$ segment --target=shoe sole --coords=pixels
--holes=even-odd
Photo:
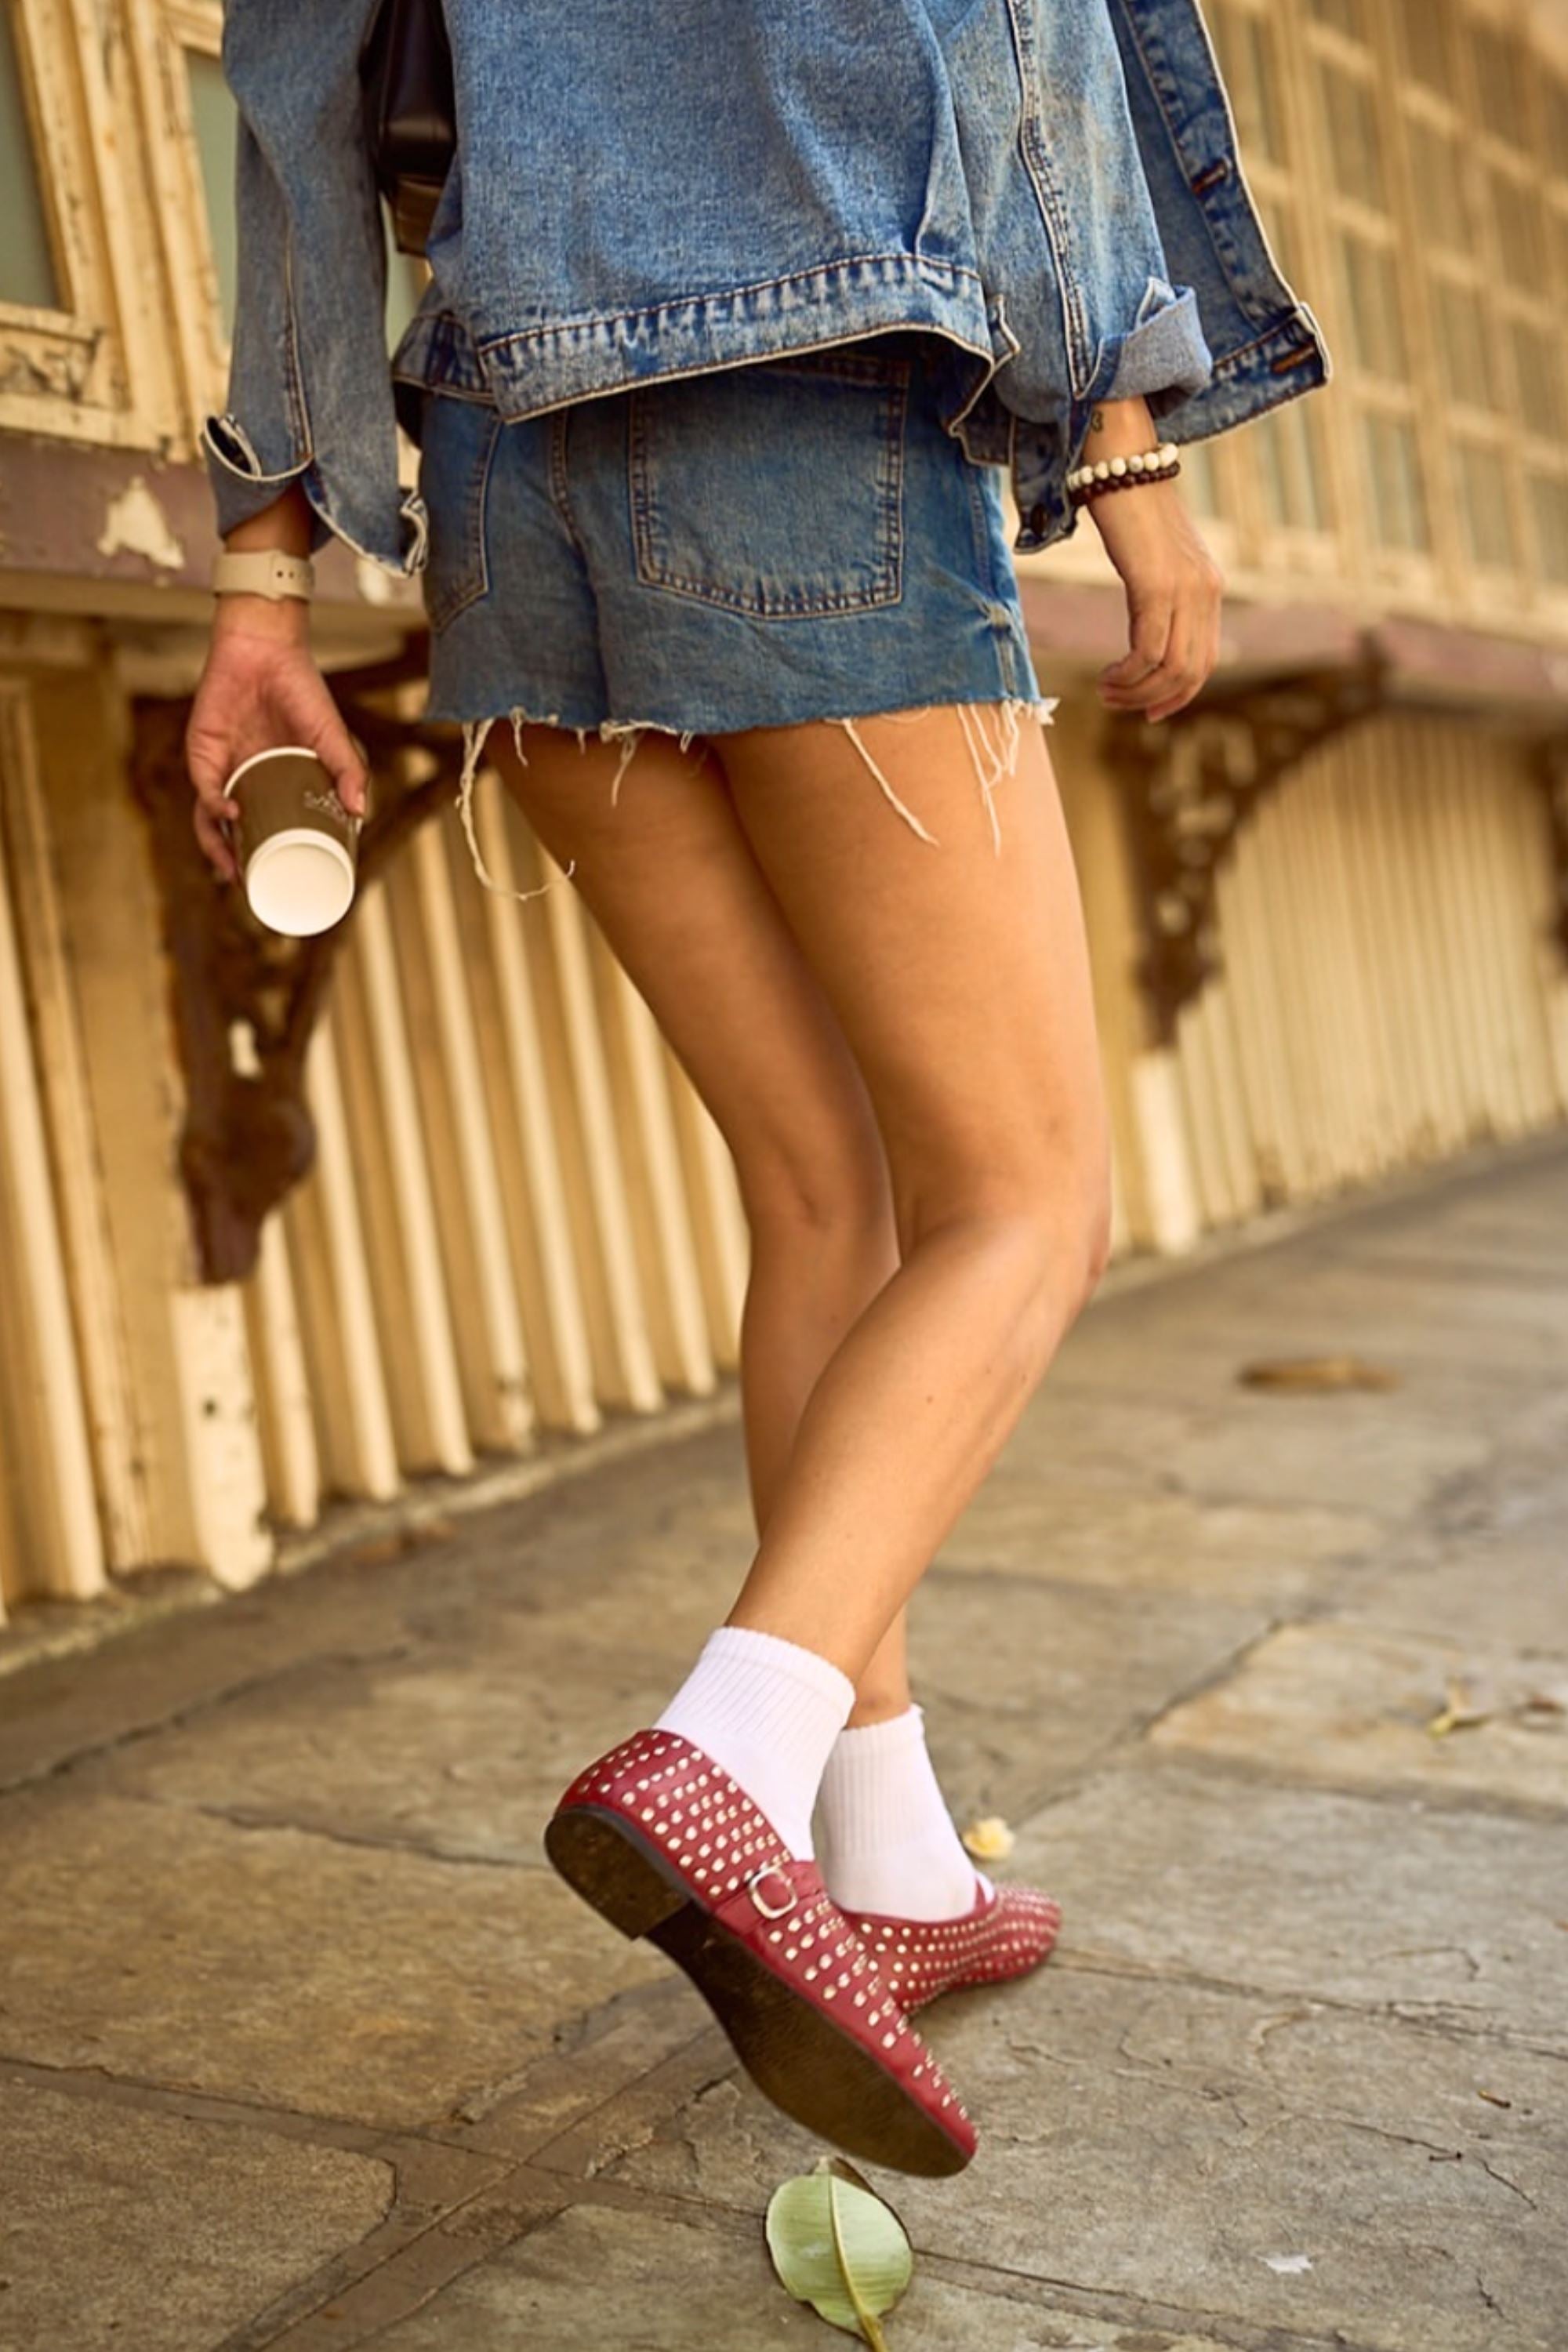
[[[552,1816],[544,1832],[545,1852],[555,1869],[582,1898],[628,1938],[647,1937],[681,1969],[711,2009],[756,2088],[793,2120],[854,2157],[923,2177],[946,2177],[963,2169],[971,2158],[857,2041],[775,1975],[734,1935],[704,1910],[662,1857],[617,1815],[586,1804]]]

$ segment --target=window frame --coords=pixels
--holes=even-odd
[[[101,26],[89,21],[88,0],[13,0],[12,17],[22,101],[30,130],[39,194],[60,295],[58,308],[0,302],[0,331],[12,382],[0,391],[0,430],[119,446],[153,447],[167,432],[168,371],[157,355],[161,287],[149,285],[146,246],[150,225],[132,186],[126,202],[105,201],[102,159],[139,155],[139,129],[123,87],[116,88]],[[18,389],[14,379],[29,374],[40,389]]]
[[[223,330],[221,293],[187,64],[189,52],[216,58],[222,54],[222,0],[127,0],[148,132],[149,172],[163,252],[169,314],[174,325],[185,428],[194,446],[203,415],[223,405],[229,362],[229,339]]]

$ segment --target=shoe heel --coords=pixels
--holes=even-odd
[[[679,1885],[671,1883],[635,1835],[617,1817],[578,1804],[553,1816],[546,1826],[543,1842],[550,1863],[575,1891],[628,1939],[643,1937],[684,1908],[689,1899]]]

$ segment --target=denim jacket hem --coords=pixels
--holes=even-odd
[[[980,359],[987,379],[1000,362],[983,282],[974,271],[915,253],[894,250],[845,257],[805,270],[615,313],[595,314],[487,335],[479,325],[471,340],[449,310],[415,319],[393,358],[394,380],[487,394],[508,419],[521,419],[647,378],[693,375],[733,364],[741,344],[748,360],[761,360],[908,327],[934,329]],[[506,316],[502,300],[489,307]]]

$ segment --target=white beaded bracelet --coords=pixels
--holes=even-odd
[[[1152,450],[1101,460],[1072,469],[1067,477],[1067,486],[1072,489],[1093,480],[1104,480],[1131,474],[1137,475],[1165,468],[1177,460],[1177,445],[1167,442]]]
[[[1175,444],[1166,443],[1152,450],[1118,457],[1070,470],[1066,479],[1070,505],[1079,507],[1093,499],[1140,485],[1140,481],[1170,479],[1182,471]]]

